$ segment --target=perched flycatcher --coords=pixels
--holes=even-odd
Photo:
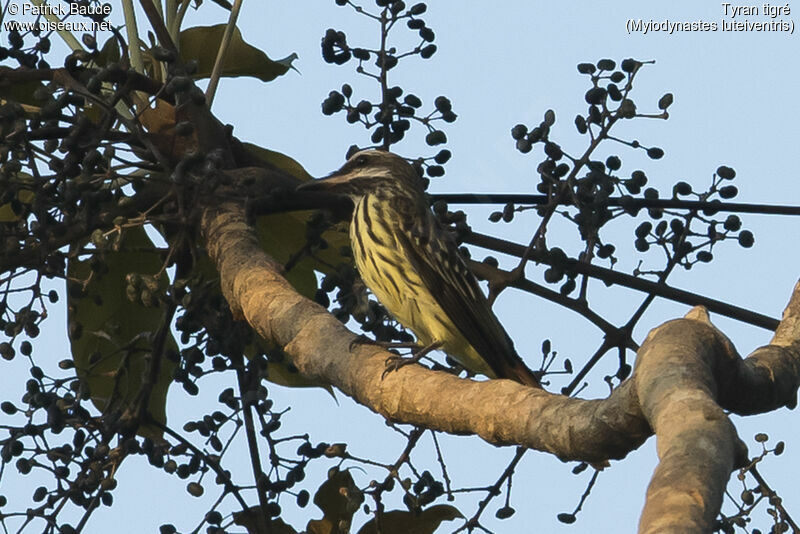
[[[442,227],[430,209],[418,174],[412,166],[402,158],[388,152],[371,150],[356,153],[337,171],[325,178],[300,186],[303,191],[324,191],[347,196],[355,203],[349,234],[357,268],[365,283],[384,306],[401,324],[413,331],[422,347],[437,346],[469,370],[493,378],[508,378],[529,386],[540,387],[537,375],[527,368],[515,351],[512,341],[493,312],[475,277],[467,268],[450,233]]]

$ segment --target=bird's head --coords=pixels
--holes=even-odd
[[[306,183],[300,186],[297,190],[326,192],[349,196],[354,202],[358,202],[361,198],[368,194],[383,195],[390,195],[401,194],[419,196],[423,195],[422,185],[419,176],[413,167],[404,159],[394,154],[385,151],[373,150],[366,150],[354,153],[341,168],[324,178]]]

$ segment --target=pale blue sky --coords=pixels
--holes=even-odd
[[[627,19],[716,22],[720,29],[726,12],[717,2],[503,2],[431,2],[425,19],[436,32],[439,50],[431,61],[410,61],[393,71],[391,79],[429,102],[438,94],[448,94],[460,119],[446,128],[453,156],[444,178],[433,182],[432,191],[530,192],[539,154],[518,154],[508,132],[515,123],[537,124],[548,107],[557,111],[556,136],[563,146],[576,150],[584,145],[571,126],[574,114],[585,111],[586,80],[576,72],[575,64],[602,58],[656,60],[638,76],[635,97],[640,110],[651,109],[665,91],[676,95],[669,121],[634,120],[616,133],[664,148],[667,156],[655,163],[615,145],[605,149],[621,156],[629,171],[641,164],[654,186],[669,196],[671,185],[681,178],[699,189],[706,186],[718,164],[735,167],[741,202],[797,203],[800,193],[794,162],[798,138],[798,37],[784,33],[730,33],[627,34]],[[366,134],[337,117],[323,118],[316,107],[329,91],[354,78],[352,67],[326,66],[318,55],[318,40],[328,26],[346,31],[350,43],[374,42],[374,29],[350,10],[326,3],[283,2],[252,10],[244,20],[274,57],[298,51],[301,74],[264,87],[250,86],[263,100],[263,111],[220,103],[215,111],[235,125],[240,136],[293,155],[315,176],[339,166],[345,148],[354,142],[366,143]],[[569,467],[535,452],[526,459],[517,476],[513,501],[519,513],[490,527],[497,532],[526,531],[536,521],[544,532],[635,531],[647,481],[655,464],[654,441],[602,475],[576,526],[564,527],[554,520],[557,512],[572,510],[587,477],[570,476]],[[743,216],[744,225],[756,233],[756,247],[745,251],[732,242],[715,249],[716,262],[672,275],[670,283],[778,317],[798,276],[796,239],[800,221],[786,217]],[[536,363],[542,338],[549,337],[558,352],[581,363],[599,344],[599,333],[572,314],[529,296],[504,294],[497,307],[521,353]],[[799,456],[792,456],[792,434],[786,431],[793,413],[784,409],[773,415],[737,421],[741,435],[755,451],[752,434],[763,430],[790,443],[786,455],[762,468],[792,508],[790,473],[795,471]],[[458,450],[470,480],[490,481],[486,463],[508,459],[512,452],[478,446],[458,437]],[[594,284],[592,305],[621,321],[639,299],[622,290],[606,292],[601,284]],[[713,318],[745,354],[769,340],[769,333],[722,318]],[[473,211],[472,225],[526,242],[537,221],[530,213],[511,226],[482,224],[491,207]],[[640,323],[639,338],[660,322],[686,313],[687,306],[659,301]],[[619,267],[630,271],[636,264],[622,253],[633,245],[631,224],[615,239],[623,259]],[[561,225],[566,230],[549,233],[550,241],[576,252],[575,229]],[[604,395],[602,376],[614,371],[613,355],[589,377],[597,387],[589,394]],[[409,155],[428,153],[423,145],[408,143],[397,149]],[[361,424],[369,424],[369,414],[357,412]],[[661,259],[652,253],[653,266]]]
[[[576,151],[585,145],[571,124],[575,114],[586,110],[583,95],[588,81],[575,70],[576,63],[604,58],[656,60],[639,74],[634,95],[640,110],[652,109],[664,91],[676,95],[669,121],[635,120],[615,133],[664,148],[667,156],[655,163],[615,145],[602,154],[618,153],[629,171],[639,165],[647,171],[651,184],[668,196],[672,184],[680,178],[702,189],[720,163],[736,168],[740,201],[797,204],[800,192],[796,169],[799,80],[797,73],[798,39],[793,34],[740,32],[627,34],[627,19],[722,22],[726,15],[719,2],[567,2],[511,1],[499,3],[441,0],[429,3],[424,19],[436,31],[438,51],[431,60],[409,59],[392,71],[391,81],[422,97],[427,109],[440,93],[449,96],[459,120],[445,128],[453,156],[444,178],[434,180],[433,192],[531,192],[540,151],[523,156],[515,150],[509,132],[515,123],[538,124],[546,108],[555,109],[558,118],[553,135],[565,148]],[[350,143],[368,144],[366,132],[345,122],[343,116],[324,117],[319,106],[330,90],[350,81],[357,93],[375,97],[373,83],[354,83],[353,63],[339,68],[321,61],[319,42],[327,27],[346,31],[350,44],[375,44],[376,25],[331,1],[245,1],[240,24],[244,38],[277,59],[296,51],[298,69],[267,85],[255,80],[222,80],[213,109],[220,119],[235,126],[235,136],[295,157],[313,176],[323,175],[339,166]],[[556,521],[555,514],[572,510],[590,474],[570,475],[571,467],[541,453],[529,453],[518,469],[511,501],[518,513],[502,523],[492,518],[502,499],[489,509],[487,527],[500,532],[562,532],[635,532],[649,475],[656,464],[654,440],[602,474],[576,525],[566,527]],[[676,272],[670,283],[778,317],[798,276],[798,218],[746,216],[741,219],[756,235],[756,246],[745,251],[732,242],[715,249],[716,261],[687,272]],[[123,467],[113,509],[98,512],[88,531],[150,532],[166,520],[190,531],[215,492],[198,501],[183,493],[183,482],[133,462]],[[271,389],[277,404],[292,405],[286,428],[311,432],[313,441],[347,441],[353,454],[392,460],[402,448],[379,417],[339,396],[339,405],[323,392]],[[536,367],[543,338],[551,338],[553,348],[579,366],[598,346],[601,334],[574,314],[532,297],[506,292],[496,307],[522,355]],[[800,455],[794,451],[793,413],[785,409],[770,415],[735,421],[742,437],[755,452],[752,435],[759,430],[789,442],[786,454],[760,469],[797,515],[800,506],[791,495]],[[446,459],[456,487],[492,484],[514,451],[488,446],[473,438],[443,438]],[[623,320],[641,297],[593,283],[590,302],[613,319]],[[524,242],[539,221],[531,211],[512,225],[488,225],[485,217],[496,207],[471,210],[473,227]],[[743,354],[768,341],[770,333],[712,316]],[[640,341],[650,328],[689,311],[686,306],[661,301],[645,315],[636,334]],[[623,270],[632,270],[633,222],[614,231]],[[548,237],[573,254],[580,246],[572,227],[559,224]],[[171,395],[168,408],[173,419],[184,420],[196,405],[178,390]],[[615,370],[614,356],[589,375],[593,385],[587,395],[604,396],[603,376]],[[425,132],[413,133],[396,151],[411,156],[436,153],[420,143]],[[289,500],[285,502],[286,519],[299,528],[318,514],[313,504],[297,513]],[[223,11],[206,1],[199,17],[188,16],[188,24],[225,20]],[[379,474],[353,473],[363,483]],[[469,516],[474,509],[464,498],[462,510]],[[757,526],[766,527],[765,514],[759,513]],[[658,267],[660,258],[653,252],[650,265]],[[15,492],[14,486],[0,488],[0,493]],[[359,527],[365,520],[363,513],[354,523]],[[778,18],[794,21],[795,14]]]

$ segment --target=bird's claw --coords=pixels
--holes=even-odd
[[[422,347],[417,346],[417,350],[414,351],[411,356],[406,357],[399,355],[393,355],[386,358],[385,363],[385,368],[382,374],[382,380],[390,372],[399,370],[400,368],[410,364],[419,363],[419,361],[433,350],[441,347],[442,343],[440,342],[434,342],[426,346]]]
[[[419,349],[418,345],[414,343],[404,342],[378,341],[371,338],[363,334],[359,334],[349,343],[349,350],[351,351],[358,345],[362,344],[382,347],[385,349]]]
[[[385,359],[385,368],[382,374],[382,379],[386,378],[386,375],[403,367],[410,364],[418,363],[421,358],[425,354],[419,354],[406,357],[399,355],[394,355],[390,356]]]

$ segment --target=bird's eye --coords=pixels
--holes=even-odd
[[[357,158],[355,163],[359,166],[363,166],[366,164],[367,160],[368,159],[364,156],[361,156]]]

